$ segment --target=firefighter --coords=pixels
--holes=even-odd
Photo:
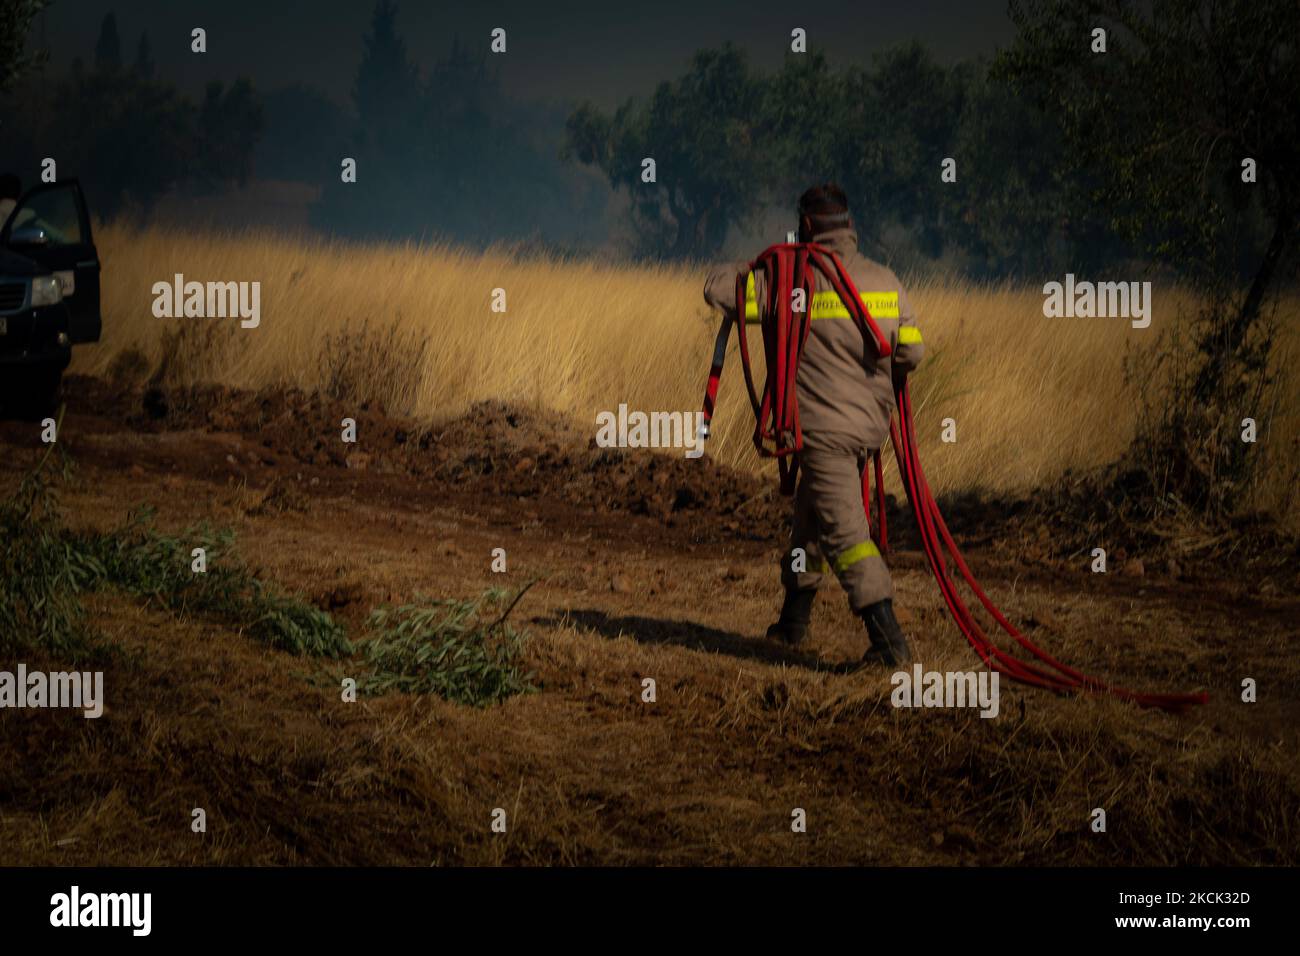
[[[870,645],[863,658],[864,664],[900,665],[912,659],[909,644],[892,610],[893,586],[886,566],[870,534],[862,493],[862,470],[888,435],[894,402],[893,388],[922,360],[923,344],[908,298],[892,270],[861,255],[845,192],[833,183],[807,189],[798,202],[799,242],[815,242],[837,254],[877,325],[890,342],[892,354],[880,359],[843,304],[819,273],[811,306],[810,330],[797,373],[796,390],[803,440],[789,546],[780,563],[785,596],[779,619],[768,629],[768,636],[795,645],[805,638],[817,589],[827,573],[833,573],[847,594],[851,610],[864,621]],[[736,278],[748,272],[748,263],[732,263],[713,270],[705,285],[705,300],[738,321],[758,321],[760,304],[766,302],[763,275],[747,275],[746,316],[736,317]]]

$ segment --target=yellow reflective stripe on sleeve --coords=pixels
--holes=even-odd
[[[839,572],[844,571],[855,564],[869,557],[880,557],[880,553],[874,541],[869,540],[853,546],[838,555],[835,560],[835,569]]]
[[[810,309],[810,318],[814,320],[823,319],[850,319],[851,315],[839,296],[832,290],[814,293]],[[898,292],[861,292],[860,297],[868,312],[874,318],[888,318],[897,319],[899,315]],[[753,273],[747,279],[745,317],[747,322],[758,323],[760,318],[756,297]]]
[[[923,340],[919,329],[914,326],[900,326],[898,332],[898,345],[904,345],[921,344]]]

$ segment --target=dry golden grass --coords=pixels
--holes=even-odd
[[[358,245],[269,234],[215,235],[108,225],[100,229],[105,324],[102,345],[78,350],[73,371],[108,374],[120,352],[139,348],[156,368],[166,335],[182,336],[165,376],[172,382],[213,381],[246,388],[288,384],[380,400],[389,410],[427,420],[454,415],[483,398],[532,403],[562,411],[594,431],[594,414],[626,404],[646,411],[698,409],[717,322],[701,299],[702,269],[652,268],[516,257],[504,250],[479,255],[439,246]],[[966,488],[1021,492],[1070,469],[1111,461],[1132,437],[1138,402],[1124,382],[1125,355],[1153,347],[1160,331],[1191,304],[1179,290],[1156,289],[1151,328],[1136,331],[1123,319],[1045,319],[1038,288],[953,281],[919,281],[910,289],[930,353],[913,385],[923,456],[936,491]],[[154,318],[151,286],[179,272],[194,280],[259,280],[262,294],[260,328],[242,331],[235,320]],[[753,425],[733,342],[709,453],[741,468],[762,468],[748,440]],[[1262,441],[1288,442],[1300,423],[1300,390],[1294,380],[1270,397],[1276,412],[1260,411]],[[940,443],[941,421],[956,420],[958,442]],[[494,288],[506,290],[507,313],[489,309]],[[1280,469],[1265,498],[1279,500],[1286,477]],[[1279,367],[1290,367],[1296,339],[1288,335]],[[1292,447],[1278,449],[1275,461],[1293,458]]]
[[[1153,866],[1294,865],[1300,858],[1294,621],[1296,598],[1262,599],[1250,581],[1151,582],[1140,600],[1120,576],[1000,574],[985,582],[993,599],[1064,660],[1149,690],[1209,689],[1211,705],[1181,716],[1137,709],[1114,699],[1057,697],[1002,682],[1000,717],[986,721],[965,710],[894,710],[889,672],[834,675],[826,667],[858,657],[865,637],[841,596],[823,595],[815,609],[810,647],[790,650],[760,639],[778,598],[774,538],[697,549],[649,516],[627,516],[621,535],[574,536],[580,513],[537,496],[507,503],[516,521],[411,475],[345,472],[367,483],[314,490],[309,512],[257,514],[247,486],[211,480],[206,435],[145,434],[127,451],[130,422],[73,415],[68,435],[101,434],[98,450],[82,442],[77,456],[83,479],[66,489],[65,508],[84,528],[116,527],[128,502],[155,501],[162,527],[185,528],[202,519],[231,527],[270,580],[315,599],[344,585],[357,596],[342,613],[355,629],[373,604],[417,593],[466,596],[497,580],[486,559],[496,545],[510,549],[512,582],[541,577],[514,614],[531,635],[524,653],[541,689],[485,710],[398,692],[342,704],[336,679],[307,659],[269,652],[245,633],[110,593],[87,597],[97,628],[128,651],[106,664],[106,686],[119,689],[91,734],[53,709],[0,723],[0,766],[18,768],[0,820],[0,865],[956,865]],[[949,671],[978,666],[924,569],[897,566],[893,576],[927,669]],[[13,483],[39,452],[28,442],[0,457],[0,481]],[[1240,674],[1266,674],[1271,692],[1250,708],[1239,705]],[[1093,807],[1105,807],[1112,827],[1102,840],[1087,826]],[[814,826],[792,840],[790,808],[805,807]],[[190,807],[207,808],[209,832],[200,840],[190,831]],[[617,569],[634,584],[627,594],[610,590],[607,572]],[[508,811],[507,834],[490,832],[495,807]],[[658,683],[653,706],[640,698],[645,676]],[[40,651],[28,668],[60,666]],[[288,475],[303,465],[278,454]],[[144,474],[121,467],[136,458]]]

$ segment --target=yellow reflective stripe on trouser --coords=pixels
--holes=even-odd
[[[834,564],[837,572],[841,572],[868,557],[880,557],[880,553],[874,541],[869,540],[855,545],[840,553],[836,558]]]
[[[851,319],[849,311],[837,294],[831,290],[813,293],[810,311],[810,319]],[[860,292],[860,297],[868,312],[874,318],[890,318],[897,319],[899,315],[898,292]],[[754,277],[752,272],[747,276],[746,291],[745,318],[747,322],[760,322],[760,317],[756,297]]]
[[[922,337],[919,329],[914,326],[900,326],[898,330],[898,344],[903,345],[922,344]]]

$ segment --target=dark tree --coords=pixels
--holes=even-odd
[[[363,127],[382,139],[409,120],[411,108],[418,97],[418,72],[408,57],[404,42],[398,34],[396,24],[398,9],[393,0],[378,0],[372,15],[370,32],[364,39],[363,53],[353,88],[353,97]]]
[[[957,182],[944,184],[940,190],[946,245],[961,251],[967,271],[978,276],[1015,276],[1038,279],[1068,261],[1076,270],[1101,264],[1115,249],[1113,238],[1097,234],[1094,222],[1072,222],[1061,170],[1064,165],[1060,132],[1055,120],[1006,85],[989,77],[983,63],[971,72],[950,153],[958,162]]]
[[[171,188],[188,176],[198,155],[194,131],[195,107],[168,84],[143,82],[127,72],[103,74],[75,70],[55,87],[51,108],[42,112],[27,138],[41,149],[35,155],[58,154],[61,175],[81,178],[93,202],[96,215],[108,219],[130,208],[143,212]]]
[[[206,88],[204,99],[199,108],[196,144],[198,154],[193,172],[197,183],[211,188],[230,183],[245,185],[252,175],[254,149],[262,130],[263,117],[262,108],[248,79],[240,77],[228,89],[219,81],[210,82]]]
[[[357,182],[342,183],[338,157],[324,179],[322,198],[313,213],[313,221],[321,227],[359,237],[447,239],[470,246],[502,241],[555,244],[588,241],[589,226],[600,218],[595,184],[559,161],[563,117],[547,106],[513,101],[502,92],[497,68],[485,44],[472,48],[453,38],[450,51],[431,64],[426,82],[419,82],[394,34],[392,5],[380,4],[367,41],[357,81],[359,122],[344,151],[333,150],[334,157],[349,156],[357,159]],[[379,93],[387,86],[393,95]]]
[[[109,12],[103,19],[95,49],[94,65],[96,70],[102,72],[110,72],[120,70],[122,66],[121,44],[117,28],[115,13]]]
[[[762,141],[764,83],[750,71],[744,53],[732,46],[697,52],[686,75],[660,85],[647,104],[628,101],[610,117],[587,104],[568,119],[566,155],[600,169],[614,189],[625,189],[632,200],[632,214],[643,252],[665,254],[674,258],[695,258],[716,255],[731,227],[748,221],[761,209],[769,193],[775,167],[763,155],[772,144]],[[656,182],[644,181],[645,159],[654,159]]]
[[[349,154],[346,145],[353,131],[349,113],[320,91],[298,83],[262,94],[265,117],[265,132],[258,144],[255,159],[258,176],[272,179],[317,182],[337,176],[340,157]]]
[[[1020,32],[998,69],[1059,119],[1065,140],[1064,174],[1092,186],[1084,201],[1108,212],[1113,229],[1143,246],[1153,258],[1192,281],[1203,305],[1193,328],[1196,361],[1173,377],[1173,393],[1159,398],[1134,448],[1147,461],[1151,500],[1184,502],[1211,514],[1227,512],[1258,459],[1236,434],[1241,416],[1253,414],[1269,375],[1272,328],[1260,321],[1282,284],[1294,275],[1300,222],[1300,5],[1294,0],[1013,0],[1010,13]],[[1106,30],[1106,53],[1091,51],[1095,29]]]
[[[147,32],[142,32],[138,43],[136,56],[133,66],[134,73],[143,80],[153,80],[156,66],[151,51],[151,46]]]
[[[949,186],[940,180],[940,160],[953,156],[953,143],[962,109],[966,78],[965,72],[940,66],[918,42],[889,50],[877,58],[864,82],[860,81],[860,101],[871,105],[869,110],[856,112],[857,122],[846,127],[852,143],[859,144],[859,161],[848,166],[845,184],[851,195],[860,195],[872,202],[872,209],[860,209],[858,218],[864,225],[879,222],[900,224],[912,234],[922,254],[934,257],[942,253],[950,230],[944,218],[942,200]]]
[[[845,131],[864,104],[853,95],[858,75],[833,71],[824,55],[817,51],[803,55],[788,54],[782,68],[770,83],[764,84],[758,140],[766,161],[773,169],[773,187],[777,203],[794,212],[795,198],[812,183],[844,180],[846,171],[860,151],[849,143]],[[851,197],[856,204],[859,197]]]
[[[1217,282],[1237,272],[1232,231],[1246,209],[1264,217],[1264,234],[1248,267],[1245,289],[1231,316],[1226,317],[1197,391],[1203,396],[1212,393],[1295,253],[1300,223],[1300,5],[1293,0],[1168,0],[1153,5],[1122,0],[1014,0],[1010,11],[1021,32],[1001,67],[1061,117],[1070,148],[1065,157],[1079,171],[1099,176],[1091,199],[1111,208],[1116,229],[1143,242],[1154,256],[1170,259],[1199,281]],[[1108,29],[1108,53],[1090,52],[1091,30]],[[1243,183],[1243,160],[1255,160],[1258,182]]]
[[[48,5],[49,0],[0,0],[0,91],[7,90],[28,70],[44,59],[45,51],[38,51],[29,54],[24,52],[27,36],[31,23],[38,13]]]
[[[228,88],[216,83],[198,106],[168,82],[143,77],[137,70],[88,71],[75,58],[67,75],[55,82],[27,83],[0,105],[6,120],[6,135],[0,139],[0,153],[7,168],[34,168],[44,156],[58,156],[60,177],[77,177],[84,183],[95,215],[106,220],[123,214],[145,217],[158,200],[172,190],[199,187],[210,190],[249,177],[253,147],[260,128],[260,106],[249,83],[241,79]]]

